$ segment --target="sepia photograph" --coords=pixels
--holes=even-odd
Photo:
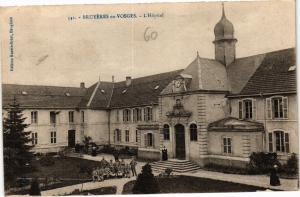
[[[0,38],[2,93],[2,117],[3,187],[6,196],[39,196],[153,194],[253,192],[299,191],[299,149],[296,53],[296,0],[259,0],[254,1],[175,2],[151,3],[7,6],[0,7]]]

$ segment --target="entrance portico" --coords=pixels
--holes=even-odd
[[[170,124],[170,143],[169,150],[168,150],[170,158],[174,158],[182,160],[188,160],[189,158],[189,149],[190,151],[189,142],[190,137],[189,134],[188,129],[189,117],[191,116],[191,112],[185,111],[182,104],[180,103],[176,103],[173,107],[173,111],[167,113],[168,121],[169,126]]]

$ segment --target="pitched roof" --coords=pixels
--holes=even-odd
[[[22,107],[35,108],[75,108],[79,107],[82,108],[101,109],[136,106],[158,104],[158,96],[160,93],[182,70],[168,72],[154,75],[133,79],[131,85],[127,87],[125,81],[115,83],[109,82],[98,82],[87,88],[64,87],[48,86],[23,85],[5,84],[2,85],[3,89],[3,106],[6,107],[11,103],[14,96],[15,96]]]
[[[261,54],[263,55],[258,55],[241,58],[237,59],[231,64],[227,66],[227,74],[230,88],[230,92],[233,94],[238,94],[246,84],[250,78],[254,73],[258,67],[259,67],[265,56],[265,54]]]
[[[181,73],[179,77],[185,78],[187,83],[187,91],[207,90],[228,91],[228,83],[226,69],[224,65],[217,61],[212,59],[203,58],[198,55]],[[162,92],[161,94],[173,94],[173,84],[169,84]],[[184,91],[186,90],[181,90]]]
[[[133,79],[132,80],[131,85],[127,87],[126,85],[126,81],[115,83],[113,91],[113,95],[110,103],[110,107],[114,108],[123,107],[136,106],[145,105],[158,104],[158,97],[161,91],[178,75],[183,71],[181,70],[173,71],[154,75]]]
[[[84,108],[89,108],[87,107],[94,109],[103,109],[109,107],[110,102],[112,95],[114,84],[111,82],[102,82],[102,81],[94,84],[90,87],[87,90],[87,92],[85,96],[84,96],[79,104],[79,107]]]
[[[47,107],[56,108],[75,108],[78,104],[83,96],[84,96],[86,92],[86,88],[67,87],[47,86],[26,85],[6,84],[2,84],[2,92],[3,90],[2,99],[3,107],[7,107],[12,102],[14,95],[18,102],[22,107],[37,108],[49,108]]]
[[[285,49],[287,50],[282,50],[269,53],[266,54],[261,64],[249,80],[245,86],[240,93],[241,95],[245,95],[265,93],[271,93],[296,91],[296,70],[290,70],[290,67],[296,66],[295,58],[296,60],[295,49]]]

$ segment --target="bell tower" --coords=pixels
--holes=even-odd
[[[214,29],[215,39],[213,42],[215,46],[215,60],[220,61],[223,65],[227,66],[233,62],[235,61],[236,56],[235,45],[237,41],[237,40],[234,36],[234,28],[232,23],[226,18],[224,9],[224,5],[222,2],[222,16],[219,22],[216,24]]]

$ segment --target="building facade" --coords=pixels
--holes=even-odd
[[[236,58],[235,47],[237,40],[234,35],[234,26],[226,17],[223,9],[221,20],[215,25],[214,31],[215,59],[202,58],[198,53],[193,61],[184,69],[133,79],[127,76],[125,81],[117,82],[105,82],[99,81],[87,89],[83,84],[78,88],[3,84],[3,102],[4,116],[13,98],[17,99],[23,109],[26,120],[31,126],[27,129],[32,131],[32,143],[36,145],[35,150],[39,152],[48,152],[57,151],[66,146],[72,147],[83,140],[84,136],[90,136],[95,143],[100,145],[104,144],[116,147],[132,147],[138,149],[138,157],[156,160],[161,158],[161,148],[166,146],[170,158],[185,159],[193,161],[203,166],[208,163],[243,166],[249,161],[249,157],[252,152],[277,152],[280,160],[284,161],[293,153],[298,153],[298,139],[295,48],[287,49],[241,58]]]

